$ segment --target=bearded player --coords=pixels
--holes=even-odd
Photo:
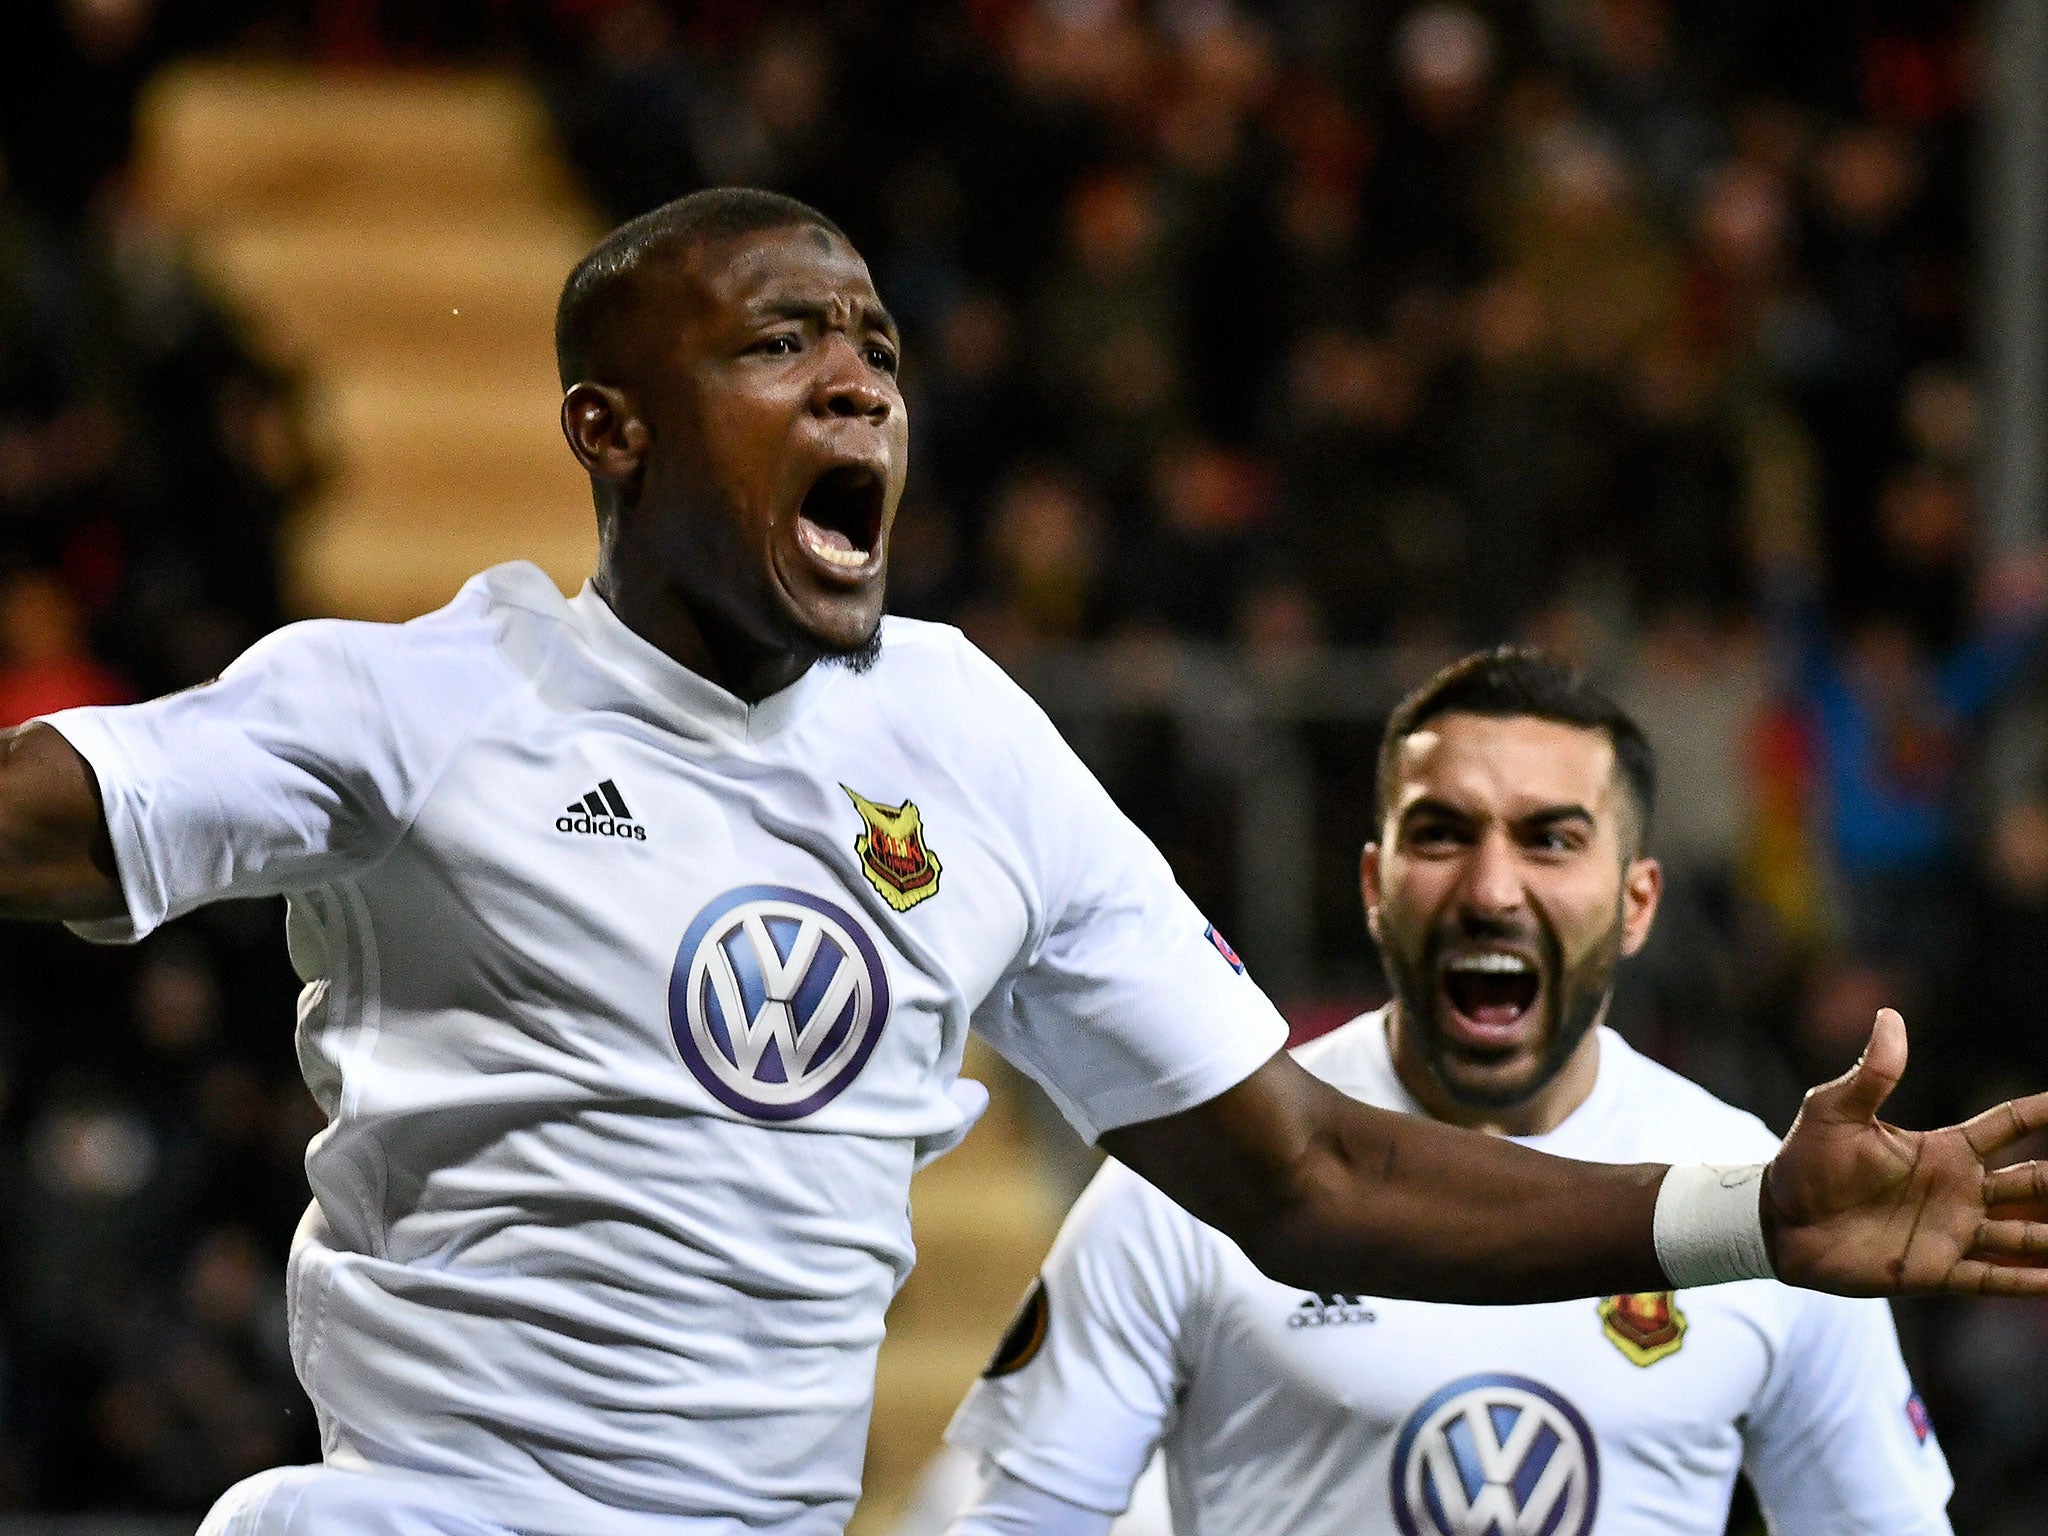
[[[1772,1280],[1518,1307],[1474,1308],[1358,1294],[1308,1295],[1262,1276],[1230,1240],[1110,1162],[1072,1213],[1010,1339],[956,1416],[948,1441],[979,1459],[981,1478],[949,1536],[1104,1536],[1159,1446],[1177,1532],[1268,1530],[1295,1536],[1467,1536],[1484,1530],[1720,1536],[1738,1469],[1746,1466],[1773,1532],[1946,1536],[1950,1474],[1904,1368],[1887,1305],[1793,1289]],[[1656,786],[1648,742],[1616,706],[1540,652],[1477,654],[1440,672],[1394,711],[1380,753],[1379,837],[1363,853],[1362,892],[1395,999],[1296,1052],[1306,1070],[1351,1098],[1588,1160],[1748,1161],[1769,1155],[1775,1140],[1760,1123],[1639,1055],[1604,1025],[1617,962],[1647,940],[1662,879],[1646,848]]]
[[[1768,1274],[1832,1289],[2048,1293],[2048,1225],[1994,1218],[1992,1206],[2048,1184],[2041,1167],[1989,1172],[1996,1150],[2048,1119],[2048,1094],[1925,1136],[1874,1119],[1905,1061],[1903,1025],[1885,1013],[1862,1065],[1819,1093],[1767,1169],[1578,1164],[1348,1099],[1282,1053],[1283,1023],[1039,711],[955,630],[882,618],[888,542],[908,459],[897,333],[856,251],[822,214],[767,193],[699,193],[615,230],[569,276],[556,317],[565,435],[593,483],[601,542],[593,581],[567,601],[531,564],[484,572],[441,611],[402,626],[312,621],[267,637],[210,685],[132,708],[70,711],[7,736],[0,760],[0,910],[126,941],[210,900],[283,893],[302,994],[299,1055],[329,1124],[307,1152],[314,1197],[289,1264],[294,1361],[321,1418],[323,1463],[262,1474],[223,1497],[208,1534],[819,1536],[841,1530],[857,1494],[883,1312],[912,1262],[906,1201],[912,1167],[959,1139],[985,1096],[956,1078],[970,1026],[1043,1084],[1076,1126],[1288,1281],[1315,1290],[1526,1303]]]

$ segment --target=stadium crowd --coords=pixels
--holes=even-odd
[[[1370,8],[1337,0],[844,0],[827,8],[743,0],[486,0],[432,4],[36,0],[13,50],[81,102],[76,133],[0,108],[0,721],[199,682],[278,619],[278,518],[311,477],[289,382],[257,357],[124,189],[131,111],[151,66],[184,47],[231,44],[336,58],[513,57],[532,70],[592,201],[615,220],[707,183],[770,185],[830,211],[865,253],[906,334],[915,470],[894,539],[893,608],[953,621],[1022,674],[1047,647],[1096,642],[1131,663],[1191,643],[1281,655],[1334,645],[1406,679],[1467,646],[1529,636],[1574,653],[1636,713],[1661,750],[1670,906],[1617,1004],[1635,1041],[1782,1128],[1803,1084],[1839,1071],[1886,1000],[1916,1027],[1907,1121],[1927,1124],[2048,1078],[2048,1037],[2027,1026],[2048,968],[2048,564],[1979,537],[1969,243],[1977,7],[1960,3],[1793,7],[1761,0],[1444,0]],[[59,933],[0,931],[1,1506],[191,1509],[251,1467],[314,1451],[281,1336],[281,1255],[304,1194],[297,1157],[319,1119],[296,1082],[277,912],[265,905],[192,918],[131,954],[91,953]],[[1957,1474],[1957,1529],[1992,1536],[2038,1530],[2048,1464],[2048,1308],[1994,1304],[1903,1307],[1908,1345]],[[1370,999],[1369,952],[1347,886],[1370,801],[1370,731],[1318,738],[1324,993],[1291,1000],[1307,1018]],[[1210,783],[1151,759],[1123,792],[1207,904],[1234,917]]]
[[[283,1339],[282,1253],[305,1197],[301,1151],[321,1119],[298,1081],[287,1026],[296,985],[276,943],[278,913],[267,906],[220,909],[133,951],[94,951],[61,932],[9,925],[0,935],[0,1456],[0,1508],[197,1510],[235,1476],[318,1448]],[[275,561],[279,516],[310,477],[291,382],[260,360],[124,187],[128,115],[144,72],[125,55],[142,30],[123,31],[121,8],[24,9],[9,19],[0,168],[0,721],[10,724],[69,705],[144,697],[203,681],[281,619]],[[20,109],[65,88],[64,127]]]

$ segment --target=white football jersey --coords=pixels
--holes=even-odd
[[[142,705],[51,718],[97,773],[129,916],[80,930],[122,941],[215,898],[286,893],[291,956],[305,981],[297,1041],[307,1080],[331,1122],[307,1154],[315,1198],[290,1264],[291,1341],[332,1461],[461,1480],[472,1512],[539,1536],[616,1536],[637,1531],[838,1533],[857,1495],[884,1310],[913,1262],[906,1195],[914,1163],[956,1142],[984,1099],[956,1080],[969,1024],[1043,1084],[1085,1135],[1186,1109],[1239,1082],[1281,1046],[1285,1027],[1133,828],[1020,690],[951,628],[887,620],[880,661],[864,674],[829,664],[749,707],[628,631],[592,590],[566,601],[537,568],[516,563],[479,575],[448,608],[403,626],[315,621],[271,635],[209,685]]]
[[[1920,1536],[1948,1532],[1949,1472],[1903,1364],[1886,1303],[1835,1298],[1763,1281],[1644,1296],[1497,1308],[1311,1294],[1266,1280],[1235,1246],[1112,1161],[1075,1206],[1012,1333],[949,1427],[950,1443],[1077,1507],[1121,1511],[1156,1445],[1163,1448],[1176,1536],[1270,1532],[1298,1536],[1721,1536],[1738,1468],[1747,1468],[1774,1531],[1790,1536]],[[1764,1125],[1645,1058],[1604,1028],[1596,1087],[1561,1127],[1526,1144],[1584,1161],[1759,1161],[1777,1146]],[[1393,1070],[1382,1011],[1354,1021],[1298,1052],[1306,1067],[1355,1099],[1421,1114]]]

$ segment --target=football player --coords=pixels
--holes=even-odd
[[[1747,1469],[1774,1532],[1946,1536],[1950,1474],[1904,1367],[1887,1304],[1794,1289],[1771,1280],[1517,1307],[1478,1308],[1349,1292],[1314,1294],[1267,1279],[1233,1243],[1112,1161],[1074,1208],[1014,1330],[950,1427],[949,1442],[980,1465],[950,1536],[1103,1536],[1161,1446],[1174,1529],[1318,1536],[1462,1536],[1495,1531],[1720,1536],[1739,1467]],[[1659,901],[1660,870],[1646,849],[1656,787],[1649,744],[1626,714],[1552,658],[1517,650],[1481,653],[1447,668],[1398,706],[1381,747],[1377,840],[1363,852],[1366,918],[1383,954],[1395,999],[1295,1052],[1305,1069],[1353,1099],[1589,1161],[1743,1162],[1768,1156],[1776,1140],[1762,1124],[1642,1056],[1604,1025],[1618,960],[1645,943]]]

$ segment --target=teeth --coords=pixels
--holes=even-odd
[[[1449,962],[1448,969],[1453,971],[1501,974],[1524,974],[1533,970],[1533,966],[1521,956],[1507,953],[1487,952],[1455,958]]]
[[[800,517],[798,521],[798,532],[800,540],[806,549],[826,562],[842,568],[853,569],[862,567],[868,563],[871,552],[857,548],[844,535],[834,530],[823,529],[806,518]]]

